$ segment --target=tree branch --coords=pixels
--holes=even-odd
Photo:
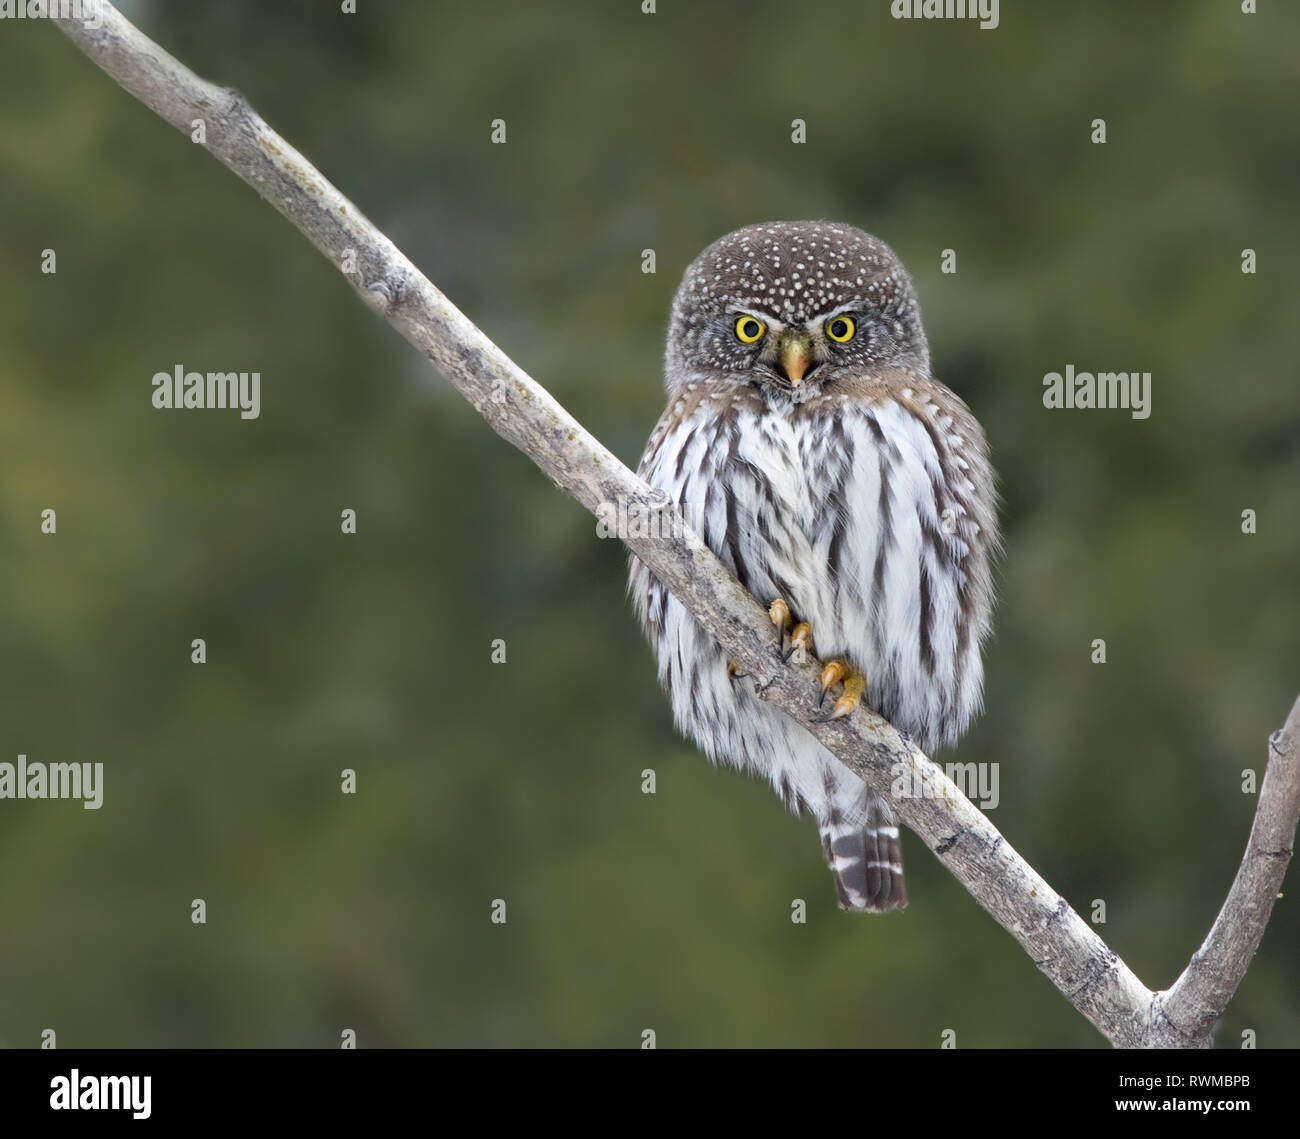
[[[1153,1030],[1160,1036],[1206,1038],[1234,994],[1258,948],[1293,852],[1297,818],[1300,814],[1300,697],[1296,698],[1284,727],[1269,738],[1269,756],[1246,851],[1228,896],[1207,937],[1175,984],[1156,998]]]
[[[206,148],[283,214],[346,275],[363,299],[429,359],[501,436],[529,456],[556,486],[594,513],[613,504],[663,522],[623,539],[749,675],[763,698],[798,721],[838,758],[882,795],[986,911],[1016,938],[1040,970],[1112,1043],[1121,1046],[1204,1046],[1257,947],[1289,858],[1300,805],[1300,699],[1283,731],[1275,735],[1246,859],[1210,935],[1178,982],[1166,993],[1154,994],[1020,855],[941,770],[883,719],[865,708],[838,722],[817,723],[817,665],[813,661],[781,663],[774,652],[766,613],[661,497],[619,461],[441,294],[402,253],[235,92],[204,81],[157,46],[104,1],[99,25],[60,18],[57,23],[76,45],[124,88],[188,136],[202,120]],[[897,777],[925,794],[899,797],[890,792]]]

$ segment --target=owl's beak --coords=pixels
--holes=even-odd
[[[780,351],[780,361],[783,372],[792,385],[797,386],[803,379],[811,363],[810,346],[806,337],[791,335],[783,341]]]

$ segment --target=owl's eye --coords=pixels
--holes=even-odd
[[[855,331],[855,324],[851,317],[845,316],[838,316],[828,323],[825,330],[828,336],[836,342],[844,343],[852,339]]]
[[[761,322],[750,316],[743,315],[738,317],[735,326],[735,334],[740,341],[747,344],[753,343],[760,339],[765,331],[764,326]]]

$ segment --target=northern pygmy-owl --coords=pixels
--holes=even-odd
[[[991,626],[991,561],[998,547],[994,478],[982,430],[964,402],[931,376],[929,351],[911,278],[890,247],[850,225],[822,221],[752,225],[713,242],[687,269],[673,302],[666,349],[666,405],[638,468],[642,477],[682,506],[686,519],[747,589],[770,608],[778,653],[804,646],[825,662],[822,696],[839,693],[827,714],[847,715],[862,698],[927,751],[953,744],[982,703],[981,646]],[[767,776],[783,802],[815,816],[842,910],[878,913],[906,905],[898,827],[892,809],[793,720],[757,698],[716,643],[638,560],[632,559],[629,587],[642,625],[657,654],[659,678],[670,695],[675,721],[715,762]]]

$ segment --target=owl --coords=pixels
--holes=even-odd
[[[686,520],[752,595],[771,608],[774,653],[808,652],[821,663],[822,716],[838,719],[865,701],[928,752],[954,743],[982,705],[982,645],[991,629],[992,564],[999,548],[994,480],[982,429],[964,402],[931,375],[929,350],[911,277],[888,245],[851,225],[826,222],[776,222],[742,228],[709,245],[687,269],[672,304],[665,359],[667,403],[639,464],[640,476],[679,505]],[[676,724],[716,763],[765,777],[787,807],[815,817],[841,910],[882,913],[906,906],[899,829],[890,805],[829,753],[803,726],[758,698],[723,650],[638,559],[631,559],[629,588],[637,616],[654,650]]]

